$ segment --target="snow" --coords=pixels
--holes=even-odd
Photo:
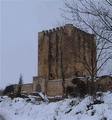
[[[91,98],[88,96],[83,99],[82,100],[78,98],[66,99],[63,100],[58,102],[54,102],[48,103],[40,101],[35,101],[35,99],[30,96],[31,97],[31,101],[28,101],[28,98],[23,99],[21,98],[16,98],[12,100],[6,96],[2,97],[0,97],[0,116],[2,116],[6,119],[4,120],[104,120],[104,118],[107,118],[107,120],[112,120],[112,93],[108,92],[103,94],[103,99],[104,103],[98,104],[92,104],[89,108],[86,106],[93,102],[91,102]]]
[[[37,95],[38,93],[45,102],[49,102],[49,101],[46,95],[41,92],[37,92]]]

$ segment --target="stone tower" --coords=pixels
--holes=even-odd
[[[27,91],[27,93],[43,92],[44,93],[48,96],[54,96],[52,97],[60,96],[64,96],[66,93],[68,86],[74,86],[71,81],[76,77],[79,77],[84,80],[86,77],[84,76],[88,76],[92,73],[92,68],[96,69],[96,42],[93,34],[90,34],[83,31],[77,28],[70,24],[66,24],[65,26],[56,28],[51,30],[40,32],[39,31],[38,38],[38,76],[34,76],[33,79],[33,85],[32,83],[28,84],[24,84],[22,88],[22,92]],[[17,85],[15,85],[15,90],[17,87]]]
[[[65,26],[54,29],[47,31],[39,32],[38,37],[38,76],[41,76],[48,79],[49,80],[61,79],[64,77],[65,79],[74,76],[88,76],[89,74],[87,70],[85,67],[84,59],[86,59],[87,64],[90,65],[91,65],[91,60],[94,55],[94,59],[95,61],[96,59],[96,45],[94,37],[94,35],[92,34],[87,33],[75,27],[71,24],[66,24]],[[91,51],[93,50],[94,52],[92,53],[93,55],[91,55]]]

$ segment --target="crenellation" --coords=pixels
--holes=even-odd
[[[56,27],[56,31],[59,31],[59,27]]]
[[[44,34],[44,36],[49,34],[47,29],[46,32],[45,30],[43,36]]]
[[[55,33],[56,31],[56,29],[54,27],[52,30],[52,33]]]

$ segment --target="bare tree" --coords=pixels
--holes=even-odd
[[[69,1],[65,0],[65,7],[67,7],[63,10],[64,12],[64,16],[67,20],[72,22],[73,23],[79,28],[85,31],[93,33],[96,37],[96,48],[92,48],[94,46],[91,46],[92,50],[91,48],[91,64],[88,64],[88,61],[86,57],[84,57],[83,63],[85,67],[86,70],[88,71],[91,78],[91,94],[94,94],[94,90],[93,89],[94,85],[94,81],[99,73],[100,73],[109,60],[112,59],[112,1],[110,0],[102,0],[104,1],[98,0],[81,0],[75,1],[77,0],[71,0]],[[95,49],[98,51],[96,51],[97,55],[95,57],[94,54],[93,55]],[[69,18],[68,15],[67,17],[65,12],[69,13]]]
[[[65,9],[69,14],[70,15],[69,18],[65,16],[64,17],[70,21],[72,21],[75,25],[81,29],[91,32],[96,35],[96,38],[98,42],[99,38],[107,41],[105,48],[105,49],[109,50],[109,53],[111,57],[112,55],[112,1],[110,0],[102,0],[104,1],[98,0],[77,0],[79,1],[73,0],[69,1],[65,0],[65,5],[66,9]]]
[[[89,62],[88,57],[82,55],[80,56],[83,56],[83,59],[80,59],[83,61],[79,61],[84,65],[85,70],[89,73],[90,79],[91,80],[89,92],[91,95],[95,95],[96,90],[95,85],[95,83],[94,83],[97,77],[97,75],[98,77],[103,68],[106,64],[110,58],[111,57],[106,55],[107,53],[105,50],[105,46],[107,45],[107,41],[103,40],[99,38],[98,40],[97,38],[98,42],[94,43],[96,41],[91,42],[90,47],[91,48],[90,51],[89,57],[90,61]]]
[[[65,1],[65,5],[67,9],[67,10],[70,14],[72,16],[69,16],[69,20],[70,20],[77,26],[83,29],[84,29],[88,30],[86,29],[92,30],[93,33],[106,40],[112,45],[112,1],[110,0],[102,0],[104,1],[99,0],[95,1],[97,0],[81,0],[75,1],[77,0],[71,0],[71,2],[69,2],[66,0]],[[103,32],[103,34],[101,33]],[[103,31],[102,30],[103,28]]]

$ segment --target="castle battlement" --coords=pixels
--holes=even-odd
[[[64,26],[58,27],[52,29],[46,30],[43,31],[38,33],[40,37],[41,36],[43,36],[47,35],[45,36],[50,35],[53,33],[66,32],[68,30],[72,30],[79,33],[80,35],[81,33],[84,37],[84,35],[91,37],[90,36],[94,38],[96,36],[94,34],[88,33],[74,26],[72,25],[74,24],[65,24]]]

